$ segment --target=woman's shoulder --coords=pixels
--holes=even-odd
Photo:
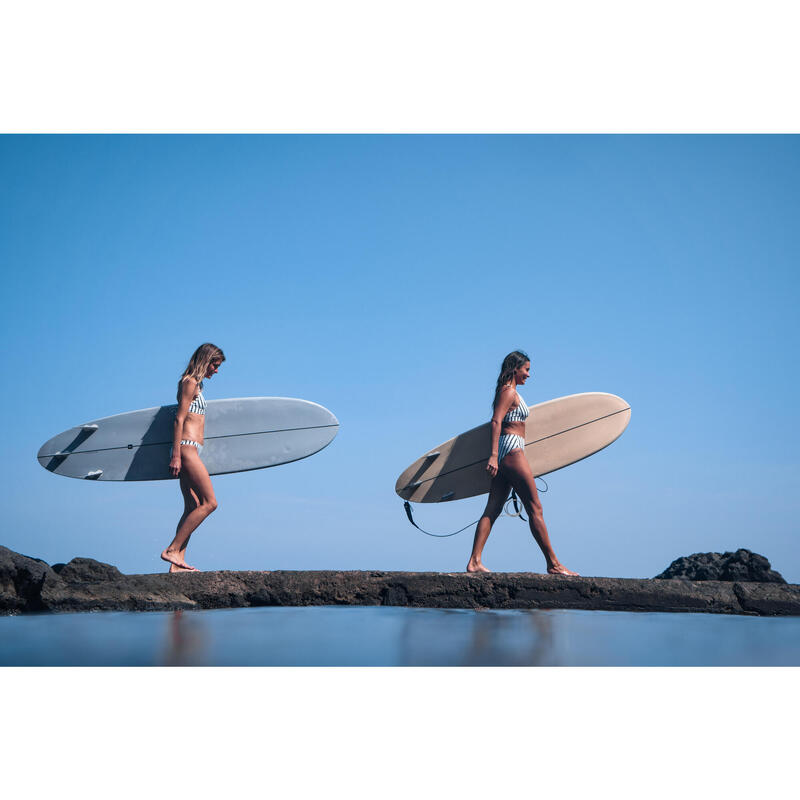
[[[495,409],[500,406],[509,408],[516,404],[516,390],[512,385],[509,384],[502,386],[498,392],[495,404]]]
[[[516,398],[517,394],[516,389],[512,384],[507,384],[502,386],[500,390],[500,397],[510,398]]]

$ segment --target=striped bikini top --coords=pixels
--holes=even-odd
[[[529,415],[529,409],[522,397],[518,394],[519,401],[519,405],[510,409],[503,419],[503,422],[521,422],[526,420]]]
[[[206,411],[206,402],[201,391],[194,399],[190,405],[188,410],[189,412],[201,415],[205,415]]]

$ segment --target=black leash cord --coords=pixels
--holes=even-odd
[[[452,533],[446,534],[434,534],[424,530],[414,521],[409,501],[404,501],[404,508],[410,523],[416,528],[426,535],[436,538],[448,538],[462,532],[473,525],[477,524],[480,518],[466,525],[460,529]],[[512,489],[510,497],[504,504],[504,511],[510,501],[512,502],[516,513],[512,514],[506,511],[509,516],[518,516],[524,523],[528,520],[522,515],[515,491]],[[549,487],[544,479],[539,478],[545,485],[545,489],[540,491],[546,492]]]
[[[512,489],[510,497],[504,502],[504,513],[509,516],[518,516],[523,522],[527,522],[527,519],[522,514],[515,491]],[[514,515],[508,511],[508,504],[512,503],[515,511]]]
[[[453,533],[447,534],[436,534],[430,533],[422,529],[414,522],[409,501],[404,501],[404,507],[409,520],[413,526],[425,534],[437,538],[446,538],[457,534],[476,524],[479,520],[472,522]]]

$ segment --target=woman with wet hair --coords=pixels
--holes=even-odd
[[[495,390],[491,425],[490,456],[486,469],[492,479],[487,504],[476,529],[471,557],[467,566],[467,572],[491,572],[482,564],[481,555],[493,525],[502,510],[512,487],[515,491],[528,515],[530,529],[546,560],[548,574],[577,575],[559,562],[551,545],[532,471],[524,453],[525,441],[525,421],[529,415],[529,409],[517,391],[517,387],[524,384],[530,375],[530,359],[524,352],[517,350],[507,355],[503,361]]]
[[[209,474],[201,459],[203,449],[206,402],[202,394],[203,382],[215,375],[225,358],[223,351],[212,343],[206,343],[199,346],[192,356],[178,383],[177,399],[178,403],[174,422],[173,445],[170,452],[169,470],[173,477],[178,477],[184,502],[184,511],[178,523],[174,539],[161,554],[161,558],[170,564],[169,572],[197,570],[185,562],[185,552],[192,533],[218,506]]]

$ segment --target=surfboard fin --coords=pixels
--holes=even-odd
[[[69,454],[59,451],[49,456],[50,460],[47,464],[43,466],[50,471],[54,471],[62,464]]]
[[[424,457],[427,459],[431,459],[439,456],[440,454],[439,450],[431,453],[429,453]]]
[[[446,501],[452,499],[455,493],[454,491],[451,491],[441,496],[440,501]]]
[[[94,470],[89,472],[85,477],[85,479],[96,480],[100,478],[103,473],[103,469]]]
[[[81,426],[81,431],[84,432],[89,433],[93,432],[98,429],[98,424],[87,424]]]

